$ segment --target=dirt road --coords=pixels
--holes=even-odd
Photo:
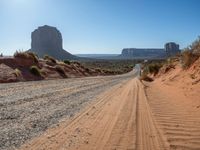
[[[133,149],[142,150],[161,150],[167,149],[167,144],[165,144],[164,140],[152,116],[151,111],[147,102],[143,87],[143,86],[137,78],[129,80],[123,84],[119,84],[101,95],[96,103],[90,107],[70,121],[66,121],[62,122],[59,126],[51,129],[43,135],[38,138],[36,138],[28,144],[24,145],[21,149],[34,149],[32,150],[52,149],[57,150],[62,149],[73,150],[77,149],[84,150],[99,150],[103,149],[108,150],[112,149],[121,150],[135,150]]]
[[[118,84],[122,84],[126,81],[134,77],[134,72],[132,72],[124,75],[110,76],[104,76],[94,77],[54,80],[44,81],[24,82],[4,84],[0,84],[0,149],[2,150],[13,149],[20,146],[28,140],[32,138],[40,135],[50,127],[55,126],[63,119],[64,120],[70,119],[80,111],[87,106],[93,104],[91,103],[96,103],[99,94],[105,91]]]
[[[1,145],[0,149],[13,149],[19,146],[19,150],[114,150],[200,150],[200,121],[199,117],[200,113],[199,108],[200,104],[199,100],[192,101],[180,93],[176,88],[161,86],[160,83],[146,84],[144,85],[135,77],[139,75],[137,66],[136,70],[126,75],[76,79],[24,83],[18,84],[9,84],[0,88],[1,94],[1,106],[0,139]]]

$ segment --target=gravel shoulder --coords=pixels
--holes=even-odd
[[[84,108],[95,101],[100,93],[104,92],[108,89],[120,83],[122,84],[134,76],[134,72],[132,72],[127,74],[114,76],[101,76],[95,77],[77,78],[69,79],[51,80],[43,81],[23,82],[4,84],[0,84],[0,150],[11,150],[17,148],[29,140],[40,135],[46,131],[50,127],[58,125],[60,120],[71,118],[79,112]]]

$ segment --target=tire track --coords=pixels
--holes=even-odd
[[[169,149],[168,145],[162,133],[158,127],[156,122],[152,115],[151,110],[147,101],[146,95],[145,94],[143,84],[142,86],[141,82],[137,81],[138,96],[137,111],[137,131],[136,150],[162,150]]]
[[[24,82],[5,84],[0,84],[0,149],[12,150],[19,146],[29,139],[39,135],[48,129],[49,127],[54,126],[62,119],[67,119],[72,117],[93,101],[100,93],[106,91],[107,89],[125,81],[132,77],[132,73],[127,74],[114,76],[104,76],[84,78],[71,79],[61,80],[55,80],[35,82]]]
[[[53,129],[47,134],[39,138],[34,140],[29,144],[22,147],[22,149],[33,149],[37,150],[44,149],[69,149],[67,150],[76,149],[80,149],[84,150],[93,149],[135,149],[135,130],[136,121],[135,123],[136,103],[136,98],[133,99],[135,93],[134,90],[134,85],[135,79],[123,85],[121,84],[110,90],[102,95],[99,99],[97,103],[90,107],[84,112],[70,122],[66,122],[62,124],[57,128]]]
[[[63,149],[72,150],[111,150],[115,149],[120,150],[162,150],[169,149],[168,145],[153,116],[151,110],[147,101],[143,86],[137,78],[130,80],[126,84],[121,83],[100,96],[98,101],[91,106],[72,120],[70,121],[65,121],[58,126],[60,127],[53,128],[40,137],[35,139],[28,144],[24,145],[21,150],[29,149],[36,150],[45,150],[49,149],[58,150],[65,150]]]

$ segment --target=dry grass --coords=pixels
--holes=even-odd
[[[195,54],[190,50],[184,50],[186,51],[182,52],[181,59],[182,65],[184,69],[186,69],[190,67],[199,57],[199,56]]]
[[[57,63],[56,59],[48,55],[45,55],[44,57],[44,61],[45,60],[49,61],[55,64]]]
[[[66,78],[67,76],[65,73],[64,68],[61,66],[57,65],[55,68],[58,73],[63,77]]]
[[[164,64],[158,63],[152,63],[154,64],[149,64],[147,67],[149,73],[152,74],[156,75],[159,71],[160,69],[163,65]]]
[[[148,82],[152,82],[154,80],[145,73],[143,73],[140,78],[140,80],[143,80]]]
[[[22,76],[21,72],[17,67],[14,72],[15,76],[18,77]]]
[[[17,51],[14,53],[14,57],[17,58],[31,59],[34,60],[35,63],[38,63],[39,62],[38,57],[35,53],[31,52],[30,52]]]
[[[183,68],[186,69],[190,67],[200,56],[200,37],[198,37],[198,39],[194,41],[191,45],[184,50],[181,55],[181,60]]]

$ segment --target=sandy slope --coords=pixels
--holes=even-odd
[[[190,93],[186,93],[185,89],[179,89],[180,83],[176,85],[168,83],[168,84],[164,83],[158,80],[151,84],[147,88],[147,95],[149,103],[152,109],[153,114],[165,136],[170,146],[170,149],[181,150],[200,150],[200,97],[199,99],[200,94],[190,95]]]
[[[61,123],[58,127],[50,129],[43,135],[33,140],[28,144],[24,145],[21,149],[31,149],[35,150],[48,149],[55,149],[53,150],[64,149],[70,150],[79,149],[84,150],[101,149],[110,150],[108,149],[131,150],[137,149],[140,150],[155,150],[166,149],[167,145],[156,124],[151,113],[144,91],[143,86],[138,79],[135,78],[122,85],[118,85],[113,88],[100,96],[98,102],[91,106],[82,113],[69,122],[68,121]]]

